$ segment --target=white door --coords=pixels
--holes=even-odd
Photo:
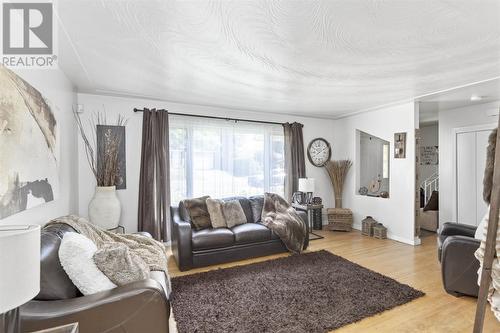
[[[477,215],[476,217],[477,193],[476,158],[476,132],[458,133],[457,136],[457,222],[465,224],[476,225]]]
[[[456,180],[457,184],[456,188],[457,192],[457,222],[459,223],[477,226],[483,217],[487,210],[487,206],[483,200],[483,180],[486,157],[486,150],[488,143],[488,137],[491,131],[490,129],[462,132],[456,134]]]
[[[478,225],[487,211],[487,205],[483,199],[483,182],[484,172],[486,164],[486,151],[488,144],[488,138],[491,132],[492,131],[477,131],[476,134],[476,144],[477,178],[476,182],[477,186],[477,193],[476,220]]]

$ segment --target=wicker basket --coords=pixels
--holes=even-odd
[[[328,221],[328,225],[326,227],[327,230],[336,231],[351,231],[353,222],[353,215],[351,209],[341,208],[327,208]]]
[[[373,237],[375,238],[382,239],[386,239],[387,237],[387,228],[380,223],[377,223],[373,228]]]
[[[371,216],[367,216],[366,218],[362,220],[362,235],[371,236],[373,236],[373,228],[377,223]]]

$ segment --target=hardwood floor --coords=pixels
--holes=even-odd
[[[440,267],[437,258],[436,236],[428,236],[422,239],[422,245],[416,247],[390,240],[379,240],[363,236],[357,231],[347,233],[323,231],[318,231],[325,239],[311,241],[308,251],[327,250],[370,269],[395,279],[425,292],[426,296],[383,313],[343,327],[335,331],[340,333],[357,332],[451,332],[455,333],[464,332],[472,332],[476,302],[475,298],[465,297],[457,298],[446,293],[442,287]],[[246,260],[183,272],[179,271],[172,256],[169,259],[169,272],[172,277],[215,269],[258,262],[288,255],[287,254],[276,255]],[[488,308],[483,333],[500,332],[500,324],[496,320]]]

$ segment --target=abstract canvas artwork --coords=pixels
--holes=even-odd
[[[0,219],[53,200],[58,190],[57,145],[57,124],[53,112],[40,92],[14,73],[0,65]]]

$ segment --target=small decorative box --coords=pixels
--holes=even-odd
[[[326,229],[334,231],[351,231],[353,222],[353,214],[351,210],[346,208],[327,208],[328,222],[328,226],[327,224]]]
[[[380,223],[377,223],[373,228],[373,237],[375,238],[382,239],[386,239],[387,237],[387,228]]]
[[[362,235],[371,236],[373,236],[373,228],[377,223],[378,222],[371,217],[372,216],[367,216],[366,218],[362,220]]]

